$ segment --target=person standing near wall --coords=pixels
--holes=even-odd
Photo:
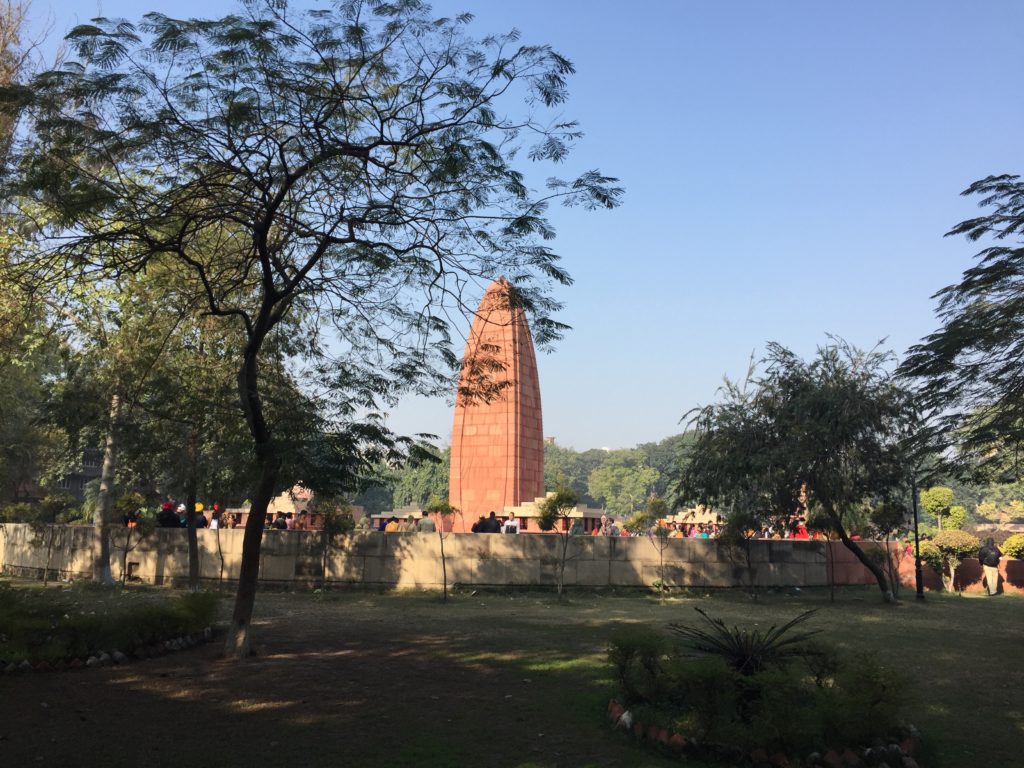
[[[990,537],[983,546],[979,548],[978,557],[984,572],[984,576],[989,596],[995,596],[998,592],[999,573],[998,567],[1002,553],[994,543],[994,539]]]
[[[421,533],[432,533],[437,531],[436,525],[433,519],[429,516],[428,512],[424,511],[421,514],[421,518],[417,525],[417,531]]]
[[[508,518],[504,523],[502,527],[502,532],[506,534],[518,534],[520,531],[520,521],[515,516],[514,512],[510,512]]]

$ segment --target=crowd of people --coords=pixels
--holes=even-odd
[[[205,506],[201,503],[197,502],[195,506],[195,528],[234,528],[241,524],[241,517],[236,513],[228,513],[222,510],[219,503],[214,503],[207,518]],[[161,505],[155,517],[156,526],[162,528],[185,528],[188,524],[187,508],[185,502],[177,502],[169,495]],[[124,514],[122,521],[125,527],[134,528],[138,526],[142,520],[142,510],[134,510]]]
[[[396,515],[386,519],[381,519],[379,527],[374,528],[372,519],[367,515],[360,518],[356,525],[356,530],[361,532],[375,530],[385,532],[409,533],[413,532],[428,533],[436,532],[436,524],[425,510],[418,520],[411,514],[401,521]]]
[[[605,514],[588,530],[583,518],[574,519],[569,529],[569,534],[611,537],[632,537],[658,535],[668,538],[713,539],[720,537],[723,527],[721,522],[688,523],[668,521],[659,521],[649,527],[631,529],[617,524],[615,517]],[[355,523],[356,531],[378,531],[391,533],[424,532],[436,532],[436,524],[427,512],[422,512],[420,519],[410,514],[403,520],[394,515],[374,521],[368,514]],[[748,531],[749,538],[774,539],[817,539],[824,538],[820,532],[810,533],[803,518],[795,518],[787,524],[767,527],[760,531]],[[481,516],[471,527],[471,533],[494,533],[517,534],[526,529],[524,523],[513,511],[503,518],[491,511],[488,516]],[[241,514],[223,511],[218,503],[214,503],[208,518],[203,503],[195,503],[195,524],[197,528],[236,528],[242,524]],[[277,511],[266,515],[265,528],[269,530],[312,530],[316,528],[310,515],[303,510],[297,513]],[[168,496],[156,516],[156,526],[166,528],[187,528],[187,505]],[[135,527],[139,521],[139,511],[124,515],[124,526]]]

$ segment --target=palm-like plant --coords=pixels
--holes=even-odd
[[[683,637],[691,648],[699,652],[719,656],[738,673],[749,676],[762,671],[768,666],[806,653],[805,642],[821,630],[814,630],[795,633],[789,632],[796,626],[804,622],[814,614],[814,610],[806,611],[781,626],[772,625],[766,632],[727,626],[722,620],[711,618],[700,607],[694,608],[711,626],[711,630],[674,623],[669,625],[670,630]]]

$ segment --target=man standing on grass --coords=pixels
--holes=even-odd
[[[989,596],[995,596],[998,592],[998,588],[999,574],[998,567],[1002,553],[994,543],[994,539],[990,537],[983,546],[979,548],[978,557],[983,568],[985,580]]]

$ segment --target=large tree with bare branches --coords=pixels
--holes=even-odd
[[[73,30],[68,39],[77,60],[37,77],[27,88],[8,88],[3,100],[31,114],[33,132],[20,151],[19,193],[51,209],[55,221],[47,253],[54,269],[90,274],[143,270],[157,260],[178,270],[210,315],[238,325],[246,341],[238,352],[238,392],[252,438],[258,476],[245,534],[241,578],[227,647],[230,655],[248,654],[264,514],[278,483],[282,453],[263,403],[260,353],[284,318],[296,318],[312,340],[331,330],[329,371],[341,410],[354,420],[407,388],[430,392],[449,385],[459,364],[451,342],[458,318],[479,298],[480,285],[501,274],[514,282],[541,344],[558,336],[549,286],[570,281],[547,242],[554,234],[545,214],[550,202],[612,208],[621,195],[613,180],[593,170],[571,180],[548,179],[540,192],[527,185],[520,159],[548,164],[562,160],[579,134],[576,125],[552,114],[566,100],[571,63],[547,46],[522,45],[516,33],[474,40],[467,35],[468,16],[434,20],[417,0],[338,2],[330,8],[296,12],[278,0],[254,0],[218,20],[179,20],[151,12],[138,24],[100,18]],[[517,117],[503,111],[511,103],[521,104]]]

